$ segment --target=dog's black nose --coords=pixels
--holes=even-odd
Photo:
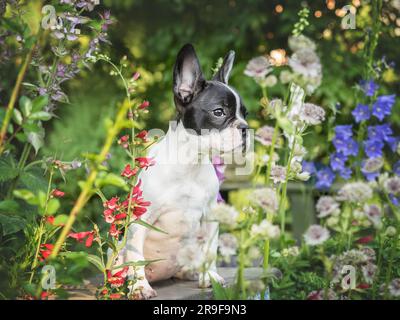
[[[250,128],[249,127],[247,124],[241,123],[240,123],[238,127],[238,129],[246,130]]]

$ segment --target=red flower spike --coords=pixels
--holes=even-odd
[[[366,283],[361,283],[356,287],[359,289],[366,289],[370,288],[370,285]]]
[[[372,235],[368,235],[370,236],[366,236],[359,239],[357,241],[358,244],[367,244],[375,239],[373,237]]]
[[[131,169],[131,168],[130,164],[127,164],[121,174],[121,176],[122,176],[129,179],[130,178],[136,175],[138,171],[138,168]]]
[[[151,158],[143,157],[139,157],[134,160],[137,162],[138,162],[139,167],[143,169],[147,170],[148,167],[155,165],[155,160]]]
[[[40,247],[41,248],[39,252],[40,253],[39,260],[42,261],[47,259],[51,254],[54,247],[54,245],[50,244],[41,244]]]
[[[51,195],[57,198],[60,198],[64,196],[65,194],[65,192],[63,192],[57,189],[54,189],[51,193]]]
[[[117,229],[115,224],[113,224],[115,223],[111,224],[109,232],[112,237],[118,238],[118,237],[121,232],[121,231]]]
[[[106,209],[104,212],[104,218],[107,223],[112,223],[116,220],[115,219],[113,212],[114,214],[114,211],[110,209]]]
[[[91,247],[92,244],[94,239],[94,231],[85,231],[87,232],[71,233],[67,236],[75,239],[79,242],[83,242],[83,241],[86,237],[85,246],[87,247]]]
[[[120,299],[121,298],[121,294],[115,293],[109,295],[110,299],[114,300],[115,299]]]
[[[136,135],[135,137],[142,140],[143,142],[147,142],[147,136],[148,132],[145,130],[143,130],[137,134]]]
[[[113,210],[119,209],[119,203],[118,205],[119,199],[118,197],[114,197],[104,203],[104,207],[108,209]]]
[[[116,288],[117,288],[123,285],[128,274],[129,267],[127,266],[122,269],[114,274],[112,274],[110,270],[107,270],[107,280],[109,284],[110,282],[111,287]]]
[[[122,146],[125,149],[127,149],[129,145],[129,135],[125,135],[119,138],[121,139],[118,140],[118,144]]]
[[[122,220],[126,218],[127,216],[127,214],[125,213],[122,213],[115,215],[115,220]]]
[[[46,222],[50,224],[50,225],[54,225],[54,223],[55,217],[53,216],[47,216],[46,218]]]
[[[147,109],[150,105],[149,101],[146,100],[144,101],[140,104],[138,108],[142,110]]]

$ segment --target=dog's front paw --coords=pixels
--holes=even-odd
[[[202,288],[207,288],[212,286],[211,279],[211,278],[215,281],[223,286],[225,285],[225,281],[223,277],[220,276],[217,272],[213,271],[207,271],[209,272],[199,274],[199,287]]]
[[[130,299],[135,300],[147,300],[157,296],[157,292],[151,287],[147,281],[138,281],[133,287],[130,291]]]

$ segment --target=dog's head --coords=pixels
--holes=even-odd
[[[174,99],[178,114],[178,118],[182,123],[184,128],[197,135],[213,137],[214,141],[211,146],[222,151],[227,151],[246,146],[248,125],[245,119],[247,112],[240,96],[228,83],[235,56],[233,51],[228,52],[223,61],[222,65],[211,81],[207,81],[203,75],[200,64],[195,51],[191,44],[186,44],[178,53],[173,75],[173,85]]]

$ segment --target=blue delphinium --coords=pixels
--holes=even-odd
[[[360,86],[363,91],[367,97],[371,97],[374,96],[376,91],[379,87],[373,80],[361,80],[360,82]]]
[[[372,107],[372,114],[382,122],[385,117],[386,116],[391,114],[391,110],[395,102],[395,96],[394,94],[392,95],[383,95],[378,97]]]
[[[358,123],[365,120],[369,120],[371,116],[371,111],[368,105],[358,104],[354,110],[353,109],[352,114],[356,122]]]
[[[316,176],[317,180],[316,185],[315,185],[317,189],[322,190],[326,190],[330,188],[333,183],[335,179],[335,175],[333,171],[328,167],[324,167],[317,172]]]
[[[314,162],[310,161],[303,160],[302,163],[302,170],[306,172],[310,173],[311,176],[317,172]]]
[[[339,171],[344,169],[346,161],[348,160],[348,157],[339,152],[336,152],[330,156],[330,166],[333,171]]]

